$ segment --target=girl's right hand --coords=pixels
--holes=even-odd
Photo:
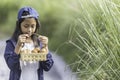
[[[26,39],[30,36],[27,34],[23,34],[19,35],[17,43],[14,51],[15,51],[16,54],[19,54],[21,49],[24,45],[24,44],[26,41]]]
[[[20,35],[19,35],[17,44],[20,46],[22,46],[26,41],[26,39],[30,36],[27,34],[22,34]]]

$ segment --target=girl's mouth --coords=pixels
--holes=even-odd
[[[29,37],[34,33],[29,32],[27,33]]]

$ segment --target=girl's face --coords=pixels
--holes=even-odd
[[[23,22],[21,24],[21,30],[23,34],[28,34],[30,36],[35,32],[36,28],[36,20],[33,18],[25,18]]]

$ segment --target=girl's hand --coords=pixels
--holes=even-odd
[[[41,42],[42,43],[42,47],[47,47],[48,43],[48,37],[39,35],[38,38]]]
[[[22,34],[20,35],[19,35],[18,39],[14,52],[17,54],[19,54],[21,49],[24,45],[24,44],[26,41],[26,39],[30,36],[27,34]]]
[[[45,50],[47,54],[48,52],[48,37],[39,35],[38,38],[42,44],[42,49],[40,49],[44,51]]]
[[[27,34],[22,34],[20,35],[19,35],[17,44],[20,46],[24,44],[22,43],[25,43],[27,38],[30,36]]]

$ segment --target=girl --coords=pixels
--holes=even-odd
[[[51,54],[48,49],[48,38],[46,36],[42,36],[36,37],[35,34],[36,32],[37,34],[40,27],[40,24],[38,19],[38,15],[39,16],[37,12],[34,8],[28,7],[24,7],[20,9],[18,13],[18,20],[16,22],[16,28],[11,38],[12,39],[7,40],[6,43],[5,53],[4,54],[5,60],[10,70],[10,73],[9,80],[44,80],[43,75],[43,70],[48,71],[49,71],[53,64],[54,63],[52,58]],[[48,53],[46,57],[47,57],[47,60],[45,61],[36,61],[31,63],[26,61],[24,64],[24,62],[20,60],[20,51],[27,48],[27,49],[32,50],[37,47],[42,48],[44,47],[46,52]]]

